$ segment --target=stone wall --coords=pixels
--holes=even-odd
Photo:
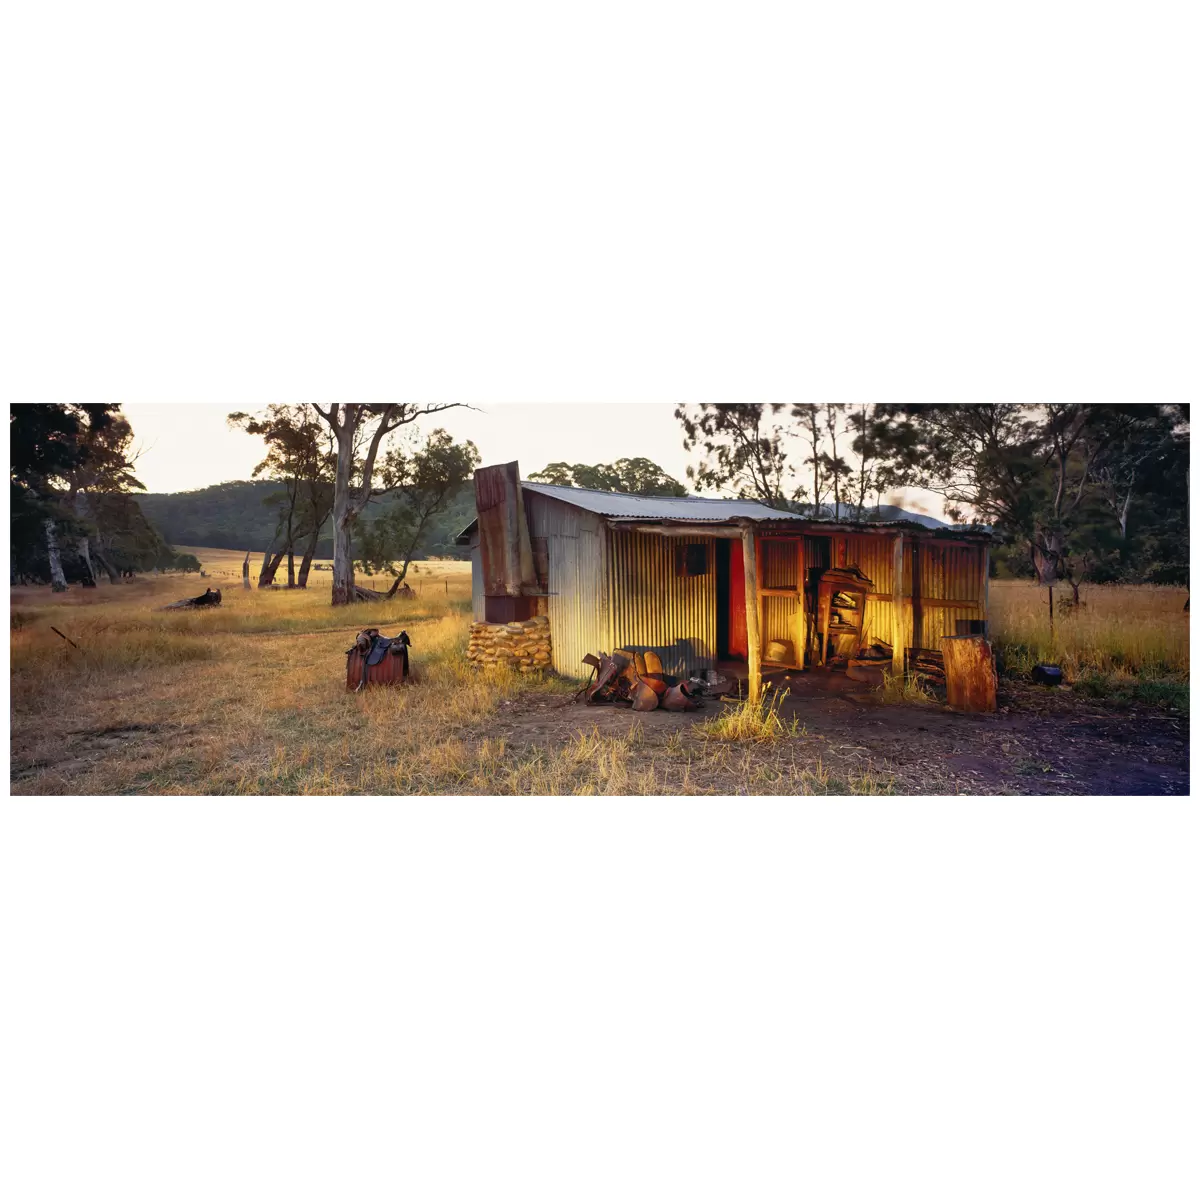
[[[476,622],[471,625],[467,659],[479,665],[505,665],[527,674],[548,669],[551,665],[551,639],[548,616],[540,615],[528,620],[501,624],[497,623]]]

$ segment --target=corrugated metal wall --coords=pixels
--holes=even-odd
[[[547,602],[555,669],[567,677],[585,678],[582,655],[626,646],[655,649],[670,674],[686,674],[714,665],[716,652],[716,596],[715,539],[699,537],[691,540],[707,545],[708,572],[700,577],[676,574],[676,538],[621,530],[606,531],[601,518],[549,497],[525,493],[531,537],[547,538],[550,596]],[[921,647],[940,650],[940,637],[955,634],[957,621],[986,619],[982,545],[919,540],[921,586]],[[886,598],[868,600],[865,617],[865,637],[895,642],[891,599],[896,534],[846,536],[846,562],[857,566],[871,579],[873,592]],[[764,587],[791,587],[797,584],[799,557],[795,542],[760,541]],[[771,639],[795,642],[800,636],[797,601],[784,597],[764,597],[763,647]],[[901,632],[905,644],[912,644],[911,580],[912,539],[905,539]],[[472,609],[475,620],[483,620],[483,585],[477,537],[472,540]],[[606,537],[608,569],[605,581]]]
[[[481,622],[485,620],[484,589],[481,556],[478,531],[471,536],[470,547],[472,594],[472,615],[474,621]]]
[[[916,543],[919,549],[921,631],[920,647],[940,650],[940,637],[955,634],[957,621],[986,619],[982,573],[984,546],[920,538]],[[891,597],[893,590],[895,533],[846,535],[846,563],[857,567],[872,580],[872,592],[880,598],[868,600],[865,617],[865,639],[878,638],[894,644],[898,636],[905,645],[912,645],[912,584],[913,538],[905,538],[903,549],[902,607],[899,632],[894,628]]]
[[[797,588],[799,584],[799,565],[801,549],[800,539],[779,540],[761,537],[757,542],[757,548],[762,560],[761,570],[762,586],[766,588]]]
[[[610,649],[603,625],[604,530],[599,517],[554,499],[526,491],[525,496],[531,537],[545,537],[548,562],[547,614],[550,623],[553,668],[566,677],[584,679],[590,671],[582,662],[583,655]]]
[[[605,649],[628,647],[642,650],[652,649],[661,656],[665,672],[681,676],[714,665],[716,652],[716,592],[715,539],[698,537],[685,540],[707,545],[707,574],[694,576],[676,575],[676,546],[682,538],[615,530],[609,533],[609,567],[608,596],[613,646]]]
[[[763,656],[766,661],[769,644],[773,639],[791,644],[791,653],[786,660],[793,664],[797,661],[798,647],[802,648],[805,635],[801,622],[802,610],[797,598],[778,596],[765,596],[762,600],[763,628],[760,635]]]
[[[940,637],[955,635],[957,620],[986,620],[983,595],[983,547],[978,545],[923,541],[919,543],[920,601],[921,629],[920,647],[940,650]],[[911,551],[906,544],[906,590],[911,596]]]
[[[892,593],[894,536],[862,535],[849,535],[846,539],[846,563],[855,566],[872,581],[872,591],[876,593]]]

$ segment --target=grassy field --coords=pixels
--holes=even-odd
[[[1189,675],[1189,614],[1183,609],[1189,593],[1183,588],[1150,586],[1098,585],[1081,587],[1079,608],[1070,605],[1070,589],[1056,589],[1055,627],[1051,634],[1046,590],[1024,581],[992,581],[990,588],[990,626],[1002,673],[1025,676],[1039,661],[1062,665],[1069,682],[1086,695],[1187,707]]]
[[[555,711],[574,691],[568,682],[475,669],[463,657],[470,618],[470,571],[466,562],[421,562],[411,577],[416,598],[336,610],[329,605],[330,575],[314,571],[308,590],[242,590],[238,554],[192,548],[209,576],[150,577],[56,596],[45,588],[12,588],[11,677],[13,791],[34,793],[621,794],[717,791],[809,793],[888,792],[889,777],[863,761],[852,772],[832,767],[803,729],[776,721],[716,720],[682,727],[651,755],[643,752],[639,727],[618,734],[550,725],[541,743],[514,745],[496,733],[498,717],[519,708]],[[1026,584],[992,585],[997,646],[1010,670],[1031,659],[1058,658],[1078,685],[1092,679],[1187,689],[1187,624],[1182,590],[1167,589],[1091,589],[1087,608],[1059,620],[1056,646],[1039,629],[1038,593]],[[344,654],[358,629],[367,624],[410,632],[416,686],[348,695],[344,689]],[[223,605],[214,611],[160,612],[160,605],[202,591],[205,584],[223,588]],[[74,649],[52,631],[52,625],[79,645]]]

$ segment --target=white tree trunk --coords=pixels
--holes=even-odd
[[[333,514],[334,534],[334,552],[332,594],[332,605],[352,604],[356,598],[353,566],[351,525],[356,514],[351,493],[351,474],[353,466],[353,430],[347,427],[337,428],[338,456],[335,478],[335,493]]]
[[[48,554],[53,592],[65,592],[68,588],[62,568],[56,536],[55,523],[52,518],[47,518],[44,523],[46,533]]]

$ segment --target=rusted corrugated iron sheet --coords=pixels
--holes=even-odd
[[[476,469],[474,480],[484,596],[525,596],[536,589],[536,580],[522,499],[517,462]]]
[[[614,648],[653,649],[661,657],[665,671],[679,676],[714,666],[716,650],[716,597],[715,538],[686,539],[707,545],[708,571],[703,575],[689,576],[676,574],[676,545],[681,539],[612,529],[609,534],[609,556],[608,599]]]

